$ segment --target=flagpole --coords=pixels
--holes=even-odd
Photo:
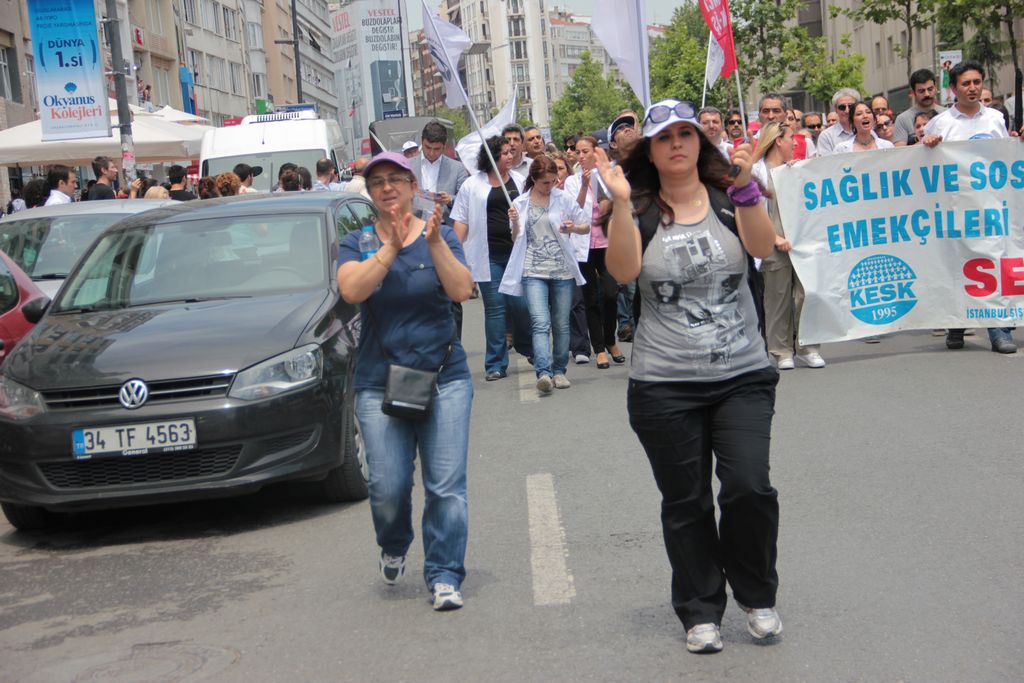
[[[738,104],[739,109],[744,128],[744,140],[749,142],[750,140],[748,129],[748,123],[745,110],[745,106],[743,100],[742,91],[738,66],[738,61],[734,72],[737,86]]]
[[[710,61],[711,41],[714,40],[714,33],[709,31],[709,37],[705,68],[705,73],[703,83],[701,106],[702,110],[706,104],[706,97],[708,86],[708,80],[707,75],[708,65]]]
[[[441,49],[444,54],[446,63],[454,70],[454,79],[458,84],[469,112],[472,124],[482,141],[482,148],[485,152],[488,159],[498,178],[500,186],[509,206],[512,207],[512,199],[504,182],[501,182],[501,175],[496,162],[481,131],[480,125],[466,91],[458,75],[457,64],[453,64],[444,41],[439,39]],[[425,0],[422,4],[425,15],[430,24],[435,36],[439,36],[434,18],[433,12],[428,10]]]
[[[647,75],[643,80],[641,97],[644,108],[647,109],[651,104],[651,98],[649,74],[649,55],[643,50],[646,28],[645,21],[640,21],[641,17],[645,18],[645,12],[642,4],[644,0],[635,0],[636,11],[635,15],[638,21],[638,46],[640,46],[641,58],[643,74]]]

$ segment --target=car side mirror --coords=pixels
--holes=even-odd
[[[28,322],[35,324],[41,320],[51,303],[51,299],[45,296],[41,296],[28,302],[22,306],[22,313]]]

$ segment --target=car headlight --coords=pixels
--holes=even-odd
[[[293,350],[267,360],[240,372],[236,376],[228,393],[229,397],[247,400],[263,399],[294,390],[316,383],[321,380],[323,367],[322,350],[318,345],[310,344]]]
[[[28,419],[45,411],[46,407],[42,396],[39,392],[18,383],[3,375],[0,375],[0,416],[15,420]]]

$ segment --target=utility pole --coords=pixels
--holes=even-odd
[[[274,44],[292,44],[294,49],[294,53],[295,73],[297,93],[296,97],[297,103],[302,103],[303,99],[301,70],[300,61],[300,54],[296,0],[290,0],[293,40],[275,40]],[[108,4],[112,0],[107,0]]]
[[[131,119],[131,113],[128,101],[126,77],[126,65],[123,57],[120,30],[120,21],[118,20],[116,0],[106,0],[106,13],[107,17],[104,21],[111,48],[111,60],[118,114],[122,157],[122,172],[124,179],[121,188],[125,188],[135,174],[135,158]]]

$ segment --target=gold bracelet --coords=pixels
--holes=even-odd
[[[376,261],[386,269],[389,271],[390,265],[383,260],[376,251],[373,256]]]

